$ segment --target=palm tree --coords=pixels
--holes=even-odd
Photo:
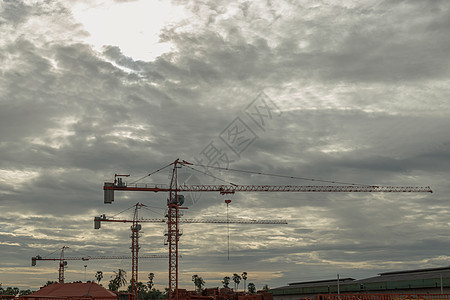
[[[147,285],[150,291],[152,289],[153,285],[154,285],[153,280],[155,276],[155,274],[151,272],[148,276],[149,280],[147,284]]]
[[[126,285],[127,282],[126,277],[126,273],[123,269],[119,269],[116,273],[116,271],[114,271],[114,278],[110,281],[109,285],[109,289],[113,291],[117,291],[121,286]]]
[[[236,273],[234,273],[232,279],[234,281],[236,289],[237,292],[238,288],[241,278],[241,276]]]
[[[126,285],[127,282],[126,277],[126,273],[123,269],[119,269],[118,272],[114,272],[116,276],[116,280],[118,283],[119,287]]]
[[[245,294],[246,282],[247,276],[247,272],[243,272],[242,274],[242,278],[244,281],[244,292]]]
[[[97,271],[96,275],[95,276],[96,280],[97,278],[98,284],[100,284],[100,282],[103,277],[103,272],[101,271]]]
[[[193,275],[192,277],[192,281],[193,281],[197,291],[199,293],[201,292],[202,288],[205,284],[204,280],[202,279],[203,278],[197,275]]]
[[[198,275],[196,274],[192,276],[192,280],[194,283],[194,288],[197,289],[197,283],[196,283],[198,279]]]
[[[229,276],[225,276],[223,279],[222,283],[224,288],[229,288],[229,284],[231,279]]]

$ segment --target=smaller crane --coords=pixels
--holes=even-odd
[[[132,278],[131,282],[133,295],[137,296],[138,268],[139,236],[139,232],[142,226],[138,223],[168,223],[168,219],[148,219],[138,218],[138,209],[147,206],[140,203],[136,203],[134,211],[133,218],[132,220],[107,218],[105,214],[104,214],[99,217],[94,217],[94,229],[101,229],[101,222],[109,222],[132,223],[131,229],[132,233],[131,237],[132,241],[131,249],[132,251]],[[179,223],[204,223],[227,224],[233,223],[242,224],[287,224],[287,220],[266,220],[244,219],[228,219],[228,213],[227,215],[227,219],[179,219]],[[227,200],[227,209],[231,200]],[[183,195],[179,195],[180,200],[183,199]],[[119,177],[118,181],[121,185],[122,183]],[[168,239],[171,239],[167,232]],[[179,231],[177,239],[181,233]],[[124,175],[116,175],[120,177]],[[229,246],[229,238],[228,240],[228,248]],[[229,251],[228,253],[228,259],[229,257]]]
[[[126,256],[93,256],[71,257],[64,257],[64,251],[70,247],[64,245],[61,249],[61,253],[59,258],[45,258],[39,255],[32,257],[32,266],[36,266],[36,261],[59,261],[59,274],[58,283],[64,283],[64,271],[67,265],[67,260],[79,260],[84,261],[104,259],[129,259],[132,257]],[[158,258],[167,258],[167,255],[144,255],[139,258],[151,258],[149,259]]]
[[[132,275],[131,284],[132,292],[137,300],[137,294],[138,272],[138,255],[140,247],[139,244],[139,233],[141,229],[141,225],[139,224],[138,217],[138,210],[146,205],[140,203],[136,203],[134,211],[133,218],[132,220],[122,220],[122,222],[132,222],[131,230],[132,234],[131,235],[131,241],[132,263]],[[107,221],[105,214],[100,217],[94,217],[94,229],[100,229],[101,225],[100,221]],[[119,184],[121,184],[121,178],[119,177]],[[115,175],[117,176],[128,176],[126,175]]]

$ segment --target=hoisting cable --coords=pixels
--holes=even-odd
[[[319,179],[301,177],[285,175],[267,173],[236,169],[220,167],[213,166],[209,166],[197,164],[191,164],[200,167],[207,168],[211,168],[221,170],[231,171],[243,173],[261,175],[277,177],[293,179],[305,180],[318,182],[329,183],[339,184],[364,186],[370,187],[372,185],[354,183],[342,182],[338,181],[334,181]],[[183,166],[190,167],[186,165],[185,165]]]
[[[226,217],[227,215],[227,249],[228,261],[230,257],[230,241],[229,224],[229,215],[228,213],[229,203],[231,203],[231,200],[225,200],[225,202],[227,206]]]

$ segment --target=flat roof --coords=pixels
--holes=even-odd
[[[414,280],[431,279],[446,278],[450,278],[450,266],[447,267],[431,268],[397,271],[393,271],[380,273],[376,276],[363,279],[356,280],[352,278],[340,278],[339,283],[343,285],[347,284],[358,283],[362,284],[366,283],[383,282],[389,282]],[[331,285],[337,285],[337,278],[335,279],[319,280],[289,283],[289,285],[275,288],[271,288],[271,290],[275,290],[279,289],[286,290],[307,287],[321,287]]]
[[[309,285],[316,284],[321,285],[331,283],[336,283],[338,279],[336,278],[337,279],[320,280],[314,281],[310,281],[293,283],[289,283],[289,286],[294,285]],[[339,278],[339,280],[340,284],[342,282],[354,281],[356,279],[352,278]]]
[[[450,271],[450,266],[448,267],[431,268],[421,269],[410,270],[398,271],[394,271],[381,273],[377,274],[383,276],[388,275],[407,274],[412,273],[423,272],[427,272],[446,271]]]
[[[440,268],[433,268],[410,270],[389,272],[381,273],[377,276],[359,280],[357,282],[365,283],[366,282],[378,282],[393,281],[410,280],[431,279],[443,277],[444,278],[450,278],[450,267],[442,267]]]

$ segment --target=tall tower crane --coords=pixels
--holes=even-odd
[[[94,229],[101,229],[101,222],[109,222],[132,223],[131,229],[132,233],[132,244],[131,248],[132,252],[132,277],[131,282],[133,294],[137,297],[138,270],[138,266],[139,238],[139,232],[142,226],[138,223],[168,223],[168,219],[150,219],[138,218],[138,209],[146,206],[140,203],[136,203],[132,220],[107,218],[105,214],[104,214],[99,217],[94,217]],[[287,221],[283,220],[249,220],[229,219],[178,219],[178,223],[199,223],[232,224],[287,224]]]
[[[218,192],[221,194],[233,194],[236,192],[346,192],[427,192],[432,193],[431,187],[380,186],[351,184],[339,185],[323,185],[293,186],[289,185],[285,186],[277,185],[237,185],[232,183],[224,185],[178,185],[178,169],[184,166],[190,168],[193,166],[206,167],[178,159],[165,167],[147,175],[149,176],[168,167],[172,167],[170,184],[168,187],[156,185],[129,185],[122,181],[121,175],[116,174],[114,182],[104,182],[104,203],[112,203],[114,200],[114,191],[136,191],[169,192],[169,198],[167,203],[168,209],[168,218],[167,222],[168,226],[169,262],[169,299],[178,299],[178,252],[179,230],[179,209],[181,208],[183,196],[178,193],[183,192]],[[262,174],[262,173],[243,171],[247,173]],[[215,168],[221,169],[230,170],[225,168]],[[294,178],[289,176],[278,176]],[[327,182],[337,184],[337,182]]]
[[[140,247],[139,244],[139,233],[141,229],[141,225],[139,224],[138,217],[138,210],[146,205],[140,203],[136,203],[134,211],[133,218],[132,220],[121,220],[121,222],[132,222],[131,229],[131,237],[132,243],[131,241],[132,263],[132,275],[131,282],[132,292],[134,295],[137,300],[137,293],[138,271],[138,263],[139,255],[138,257]],[[105,215],[94,218],[94,229],[100,229],[101,225],[101,221],[111,221],[107,220]]]
[[[36,261],[59,261],[59,274],[58,283],[64,283],[64,271],[67,265],[67,260],[76,260],[87,261],[91,260],[110,259],[129,259],[132,257],[126,256],[93,256],[71,257],[64,257],[64,251],[70,247],[64,246],[61,249],[61,253],[59,258],[49,258],[43,257],[39,255],[32,257],[32,266],[36,266]],[[149,259],[158,258],[166,258],[166,255],[144,255],[139,258],[151,258]]]

